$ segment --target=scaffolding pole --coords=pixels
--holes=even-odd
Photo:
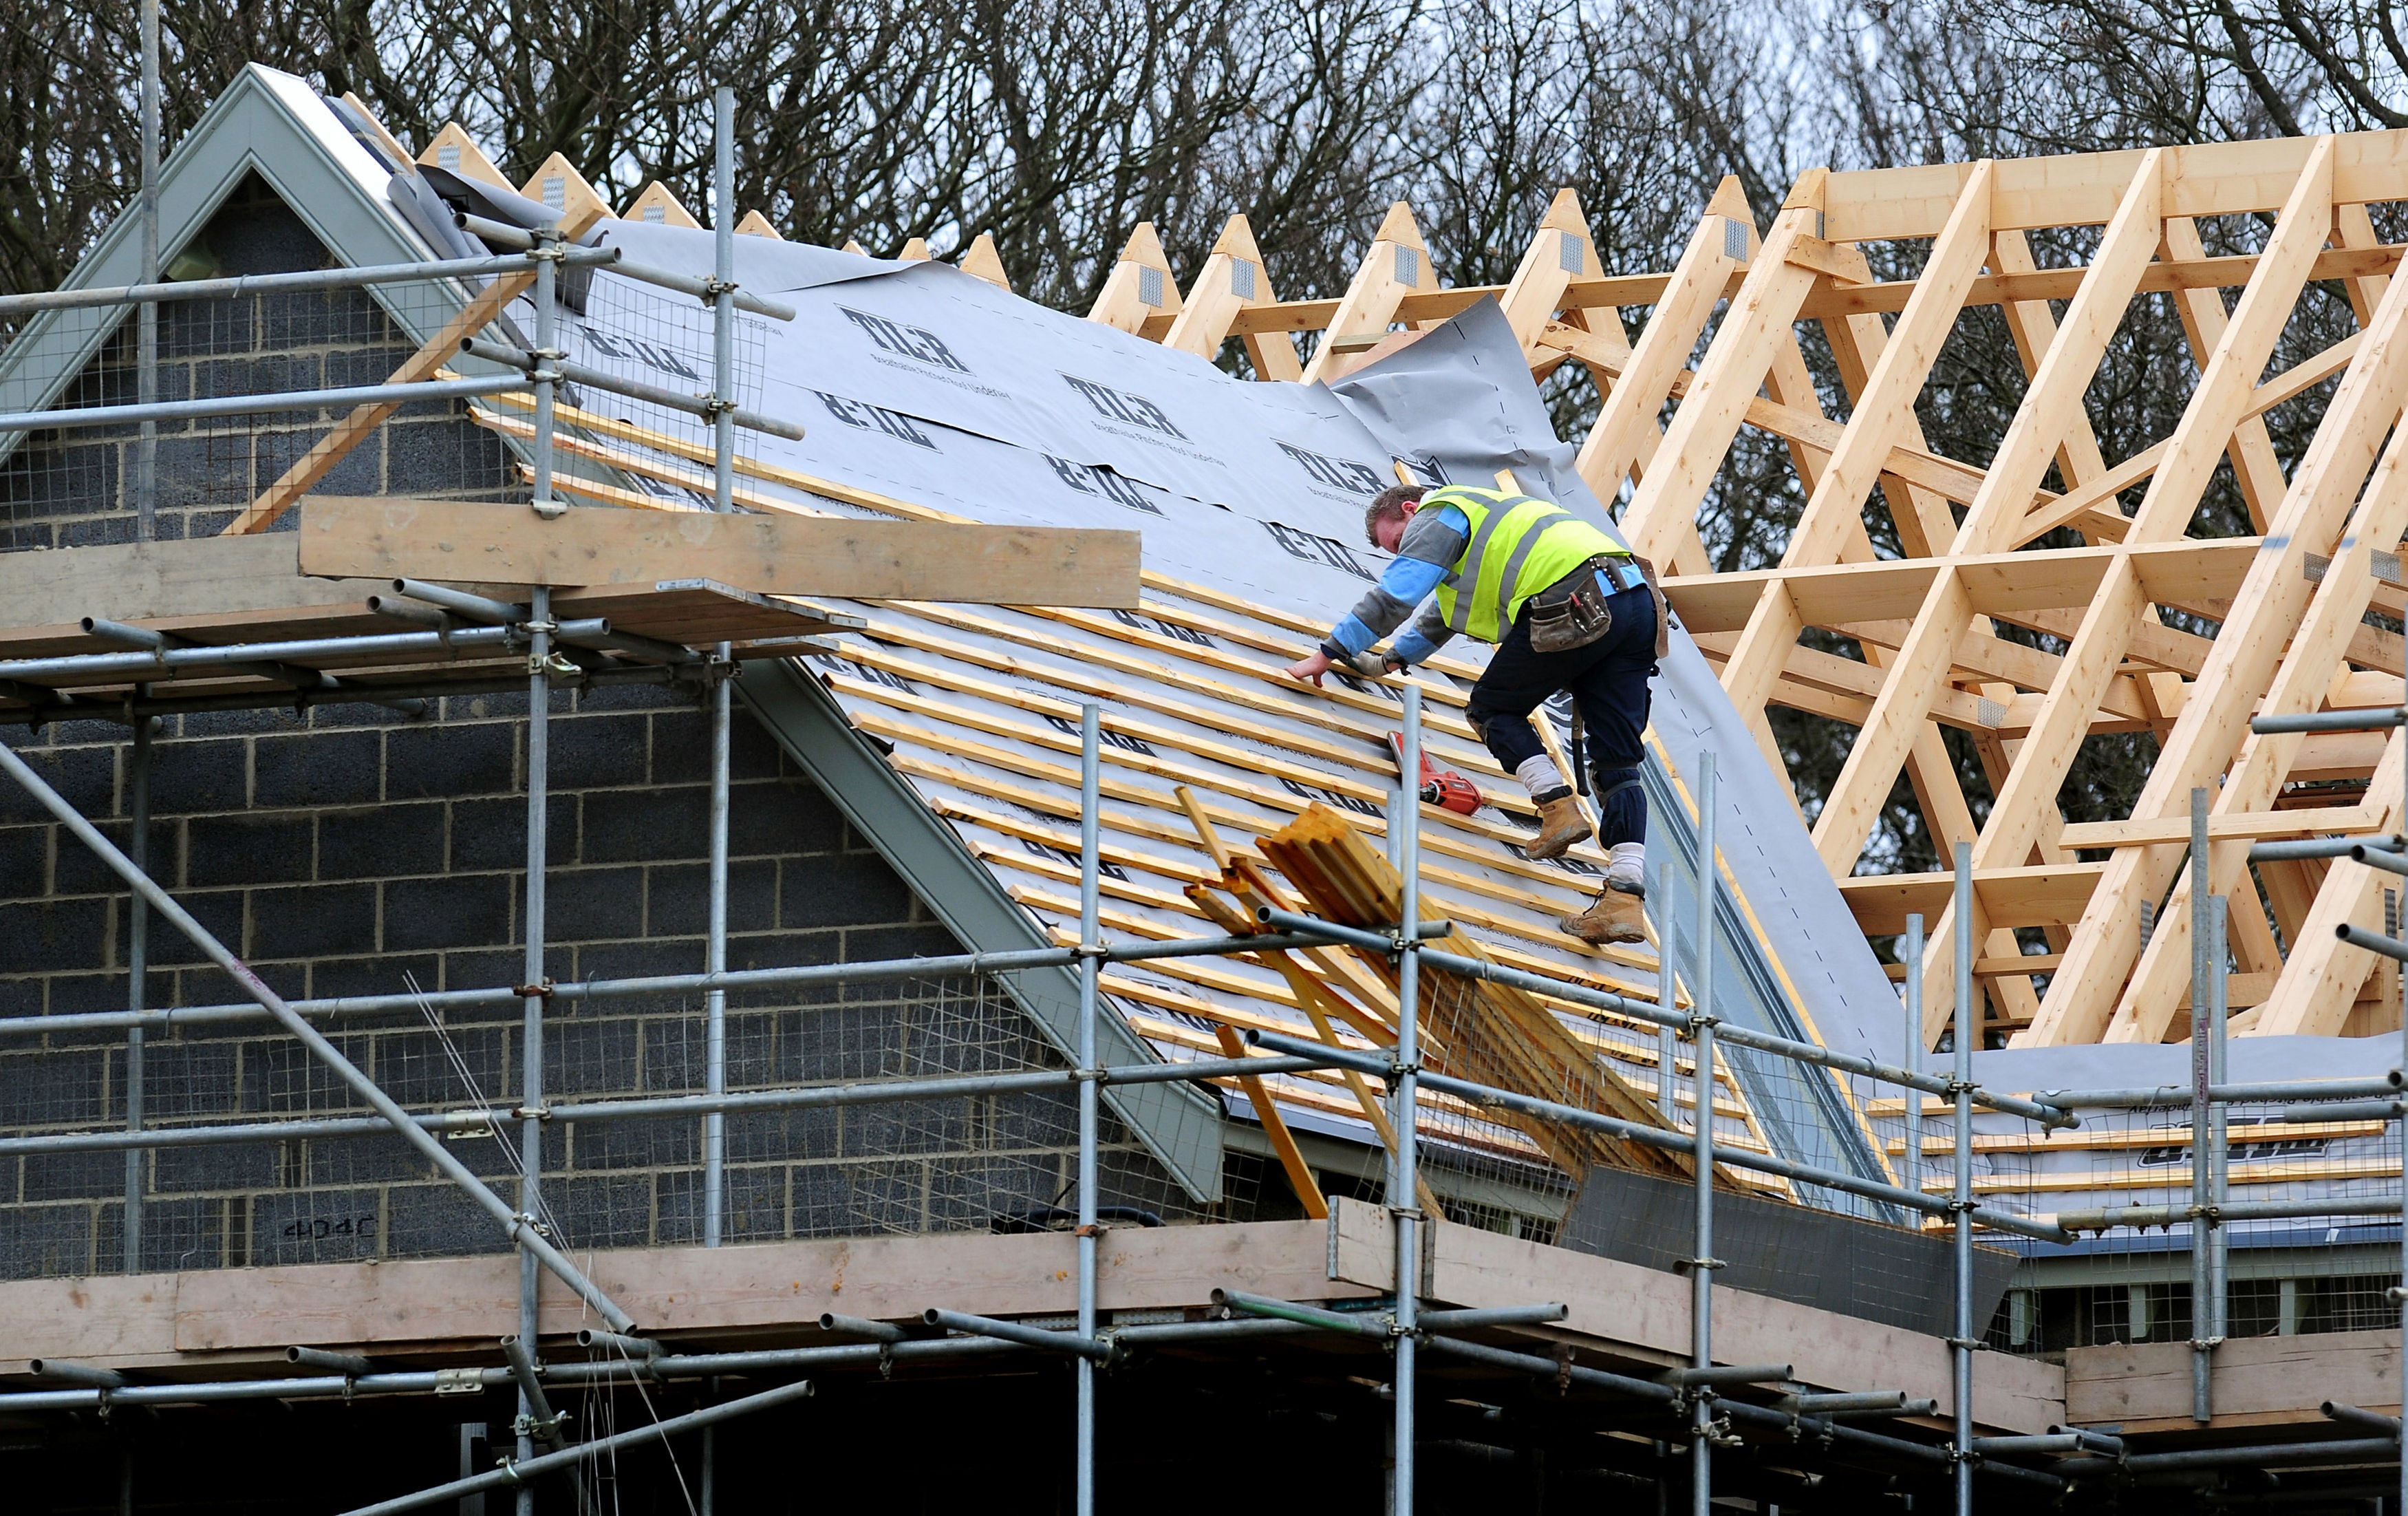
[[[2352,1216],[2401,1215],[2401,1196],[2394,1194],[2292,1201],[2227,1202],[2211,1208],[2221,1222]],[[2115,1227],[2140,1229],[2167,1228],[2194,1220],[2195,1206],[2186,1203],[2174,1205],[2119,1206],[2058,1212],[2057,1222],[2069,1232],[2095,1232]]]
[[[102,1408],[188,1406],[261,1401],[345,1400],[452,1393],[466,1380],[483,1390],[516,1382],[509,1366],[470,1368],[325,1374],[304,1377],[80,1387],[0,1393],[0,1414],[96,1410]],[[896,1364],[988,1357],[1025,1350],[1020,1344],[991,1338],[952,1337],[703,1354],[665,1354],[649,1358],[609,1357],[592,1362],[566,1362],[539,1366],[538,1374],[545,1382],[578,1385],[636,1381],[661,1382],[731,1375],[848,1368],[875,1370]],[[1236,1323],[1202,1322],[1183,1326],[1225,1329]],[[1150,1329],[1125,1334],[1132,1338]]]
[[[1669,1022],[1677,1030],[1687,1031],[1690,1017],[1684,1013],[1557,978],[1431,949],[1425,954],[1425,965],[1469,978],[1515,986],[1540,994],[1657,1024]],[[1956,1092],[1951,1079],[1918,1073],[1876,1060],[1728,1023],[1720,1029],[1721,1041],[1799,1062],[1905,1086],[1945,1096]],[[2045,1102],[1977,1088],[1969,1092],[1975,1105],[2035,1120],[2052,1128],[2076,1128],[2080,1119],[2065,1104],[2068,1094],[2053,1090]],[[2179,1104],[2187,1095],[2177,1090],[2164,1104]],[[2398,1092],[2396,1083],[2379,1086],[2385,1092]],[[2300,1085],[2301,1091],[2318,1089],[2313,1085]]]
[[[1659,874],[1656,888],[1659,896],[1656,916],[1657,928],[1656,1005],[1665,1012],[1675,1012],[1678,1003],[1677,937],[1675,895],[1668,874]],[[1667,1128],[1677,1126],[1677,1055],[1678,1038],[1673,1017],[1667,1016],[1656,1023],[1656,1106]]]
[[[1424,1071],[1418,1084],[1433,1091],[1460,1097],[1477,1105],[1514,1111],[1607,1133],[1620,1139],[1692,1156],[1696,1150],[1695,1136],[1470,1081]],[[1744,1168],[1786,1179],[1891,1204],[1927,1215],[1948,1217],[1957,1213],[1955,1201],[1738,1148],[1715,1148],[1714,1161],[1727,1167]],[[1384,1078],[1395,1073],[1384,1052],[1335,1049],[1316,1041],[1257,1029],[1247,1032],[1247,1041],[1284,1053],[1324,1058],[1331,1064]],[[1970,1207],[1971,1218],[1991,1229],[2056,1243],[2071,1242],[2070,1227],[1975,1206]],[[2401,1204],[2396,1197],[2376,1203],[2395,1212]]]
[[[805,985],[1006,974],[1077,964],[1076,947],[1006,950],[894,960],[567,982],[553,986],[554,998],[609,1000],[675,993],[787,988]],[[142,1026],[153,1031],[273,1018],[256,1001],[141,1012],[99,1012],[0,1019],[0,1039]],[[1242,937],[1180,938],[1110,946],[1102,956],[1106,962],[1121,962],[1315,947],[1347,941],[1348,928],[1320,921],[1312,927]],[[328,998],[288,1003],[298,1014],[325,1018],[436,1009],[466,1009],[505,1005],[522,999],[515,987],[490,987],[448,991]]]
[[[1081,706],[1081,825],[1078,1023],[1074,1061],[1078,1069],[1075,1256],[1077,1336],[1091,1340],[1096,1336],[1097,1149],[1099,1138],[1099,1083],[1091,1076],[1096,1064],[1100,963],[1100,710],[1092,700]],[[1096,1493],[1096,1362],[1082,1354],[1075,1362],[1074,1508],[1078,1516],[1093,1516]]]
[[[2390,1292],[2400,1308],[2401,1340],[2401,1410],[2398,1422],[2399,1428],[2408,1428],[2408,1106],[2394,1105],[2393,1133],[2401,1152],[2403,1217],[2401,1231],[2401,1263],[2399,1285]],[[2394,1078],[2408,1073],[2408,968],[2399,974],[2401,1026],[2400,1065]],[[2402,1444],[2396,1511],[2408,1516],[2408,1441]],[[2397,919],[2386,921],[2386,934],[2396,937],[2402,931]],[[2403,776],[2403,790],[2408,790],[2408,776]],[[2403,719],[2408,719],[2408,707],[2403,707]],[[2403,804],[2408,804],[2408,793],[2403,793]]]
[[[0,710],[0,725],[22,725],[34,729],[64,719],[91,720],[129,726],[138,718],[265,709],[300,711],[324,705],[375,704],[412,718],[425,715],[427,700],[519,691],[523,686],[521,675],[510,672],[491,677],[452,677],[388,681],[364,689],[325,674],[314,687],[259,687],[236,693],[177,699],[139,698],[104,705],[71,698],[41,705]],[[579,683],[595,689],[638,685],[678,685],[696,682],[700,676],[692,665],[596,662],[580,668]],[[818,652],[817,645],[796,645],[781,651]],[[774,656],[755,643],[756,656]]]
[[[2208,1263],[2206,1328],[2211,1358],[2228,1336],[2229,1237],[2223,1225],[2223,1210],[2228,1195],[2229,1156],[2228,1103],[2216,1102],[2210,1105],[2205,1153],[2208,1169],[2208,1211],[2205,1220]],[[2213,972],[2209,981],[2208,1062],[2211,1088],[2224,1079],[2229,985],[2229,896],[2212,896],[2209,921]],[[2195,1305],[2194,1326],[2200,1317]]]
[[[1925,943],[1923,916],[1918,912],[1908,915],[1900,960],[1908,969],[1904,981],[1901,1065],[1911,1073],[1919,1073],[1924,1056],[1922,967]],[[1910,1086],[1901,1088],[1905,1149],[1898,1181],[1906,1190],[1920,1192],[1923,1160],[1923,1117],[1924,1092]]]
[[[529,641],[528,690],[523,983],[519,1209],[523,1238],[532,1237],[542,1225],[541,1168],[544,1147],[544,1002],[549,993],[545,973],[548,840],[550,598],[548,586],[535,586],[526,628]],[[538,1341],[540,1277],[535,1253],[523,1247],[520,1259],[518,1335],[523,1343]],[[523,1387],[519,1398],[517,1457],[523,1464],[535,1456],[530,1424],[538,1412]],[[521,1487],[516,1497],[519,1516],[533,1516],[533,1491]],[[549,405],[543,407],[543,437],[538,447],[549,463]],[[540,503],[549,482],[548,466],[536,498]],[[549,264],[538,274],[538,285],[549,285]],[[539,315],[539,324],[549,335],[549,315]]]
[[[2268,1103],[2286,1100],[2323,1101],[2374,1097],[2397,1100],[2403,1094],[2403,1080],[2399,1070],[2379,1078],[2269,1081],[2243,1084],[2219,1083],[2210,1090],[2211,1100],[2224,1104]],[[2101,1109],[2169,1108],[2188,1105],[2194,1095],[2188,1085],[2169,1085],[2146,1089],[2044,1091],[2048,1101]],[[2341,930],[2358,935],[2344,939],[2377,951],[2387,939],[2351,926]],[[2408,958],[2408,945],[2401,945],[2402,958]]]
[[[139,15],[140,43],[140,179],[138,203],[140,282],[150,286],[159,283],[161,260],[158,184],[162,155],[161,46],[159,0],[142,0]],[[132,483],[139,540],[156,539],[157,421],[146,420],[140,424]],[[137,308],[136,403],[145,406],[156,403],[158,380],[158,301],[143,300]]]
[[[1954,1098],[1954,1131],[1952,1209],[1954,1213],[1954,1335],[1951,1338],[1956,1516],[1972,1516],[1972,1354],[1974,1346],[1971,1301],[1972,1280],[1971,1116],[1972,1050],[1977,1023],[1972,974],[1972,933],[1966,925],[1972,919],[1971,844],[1961,840],[1956,846],[1955,910]]]
[[[126,805],[129,820],[128,855],[136,869],[147,874],[150,869],[149,846],[153,718],[136,719],[128,752]],[[143,1243],[146,1152],[129,1146],[124,1155],[123,1272],[139,1273]],[[149,904],[138,890],[128,889],[127,1003],[129,1013],[141,1014],[147,1000]],[[140,1133],[145,1122],[145,1033],[139,1023],[129,1027],[124,1062],[124,1116],[127,1133]]]
[[[165,641],[146,650],[65,655],[50,657],[0,660],[0,680],[104,678],[109,676],[153,676],[164,682],[189,672],[199,677],[314,675],[331,680],[320,671],[264,667],[321,658],[357,658],[420,654],[448,657],[464,651],[508,651],[527,629],[524,623],[515,626],[479,626],[452,629],[306,638],[253,643],[168,645]],[[585,616],[550,628],[551,641],[574,645],[590,641],[606,649],[613,633],[608,618]],[[343,685],[337,681],[330,686],[354,703],[379,703],[385,698],[382,689]]]
[[[735,314],[734,167],[735,96],[732,88],[721,86],[714,93],[714,157],[712,193],[715,275],[710,289],[713,316],[714,361],[714,510],[720,513],[732,513],[736,383],[734,372],[734,318]]]
[[[1010,1074],[782,1088],[725,1093],[551,1105],[538,1113],[546,1122],[582,1123],[637,1119],[699,1117],[717,1112],[822,1108],[1054,1090],[1083,1077],[1076,1071],[1047,1070]],[[383,1117],[366,1116],[146,1128],[138,1132],[108,1131],[0,1138],[0,1157],[74,1152],[141,1150],[384,1135],[394,1130]],[[1351,1066],[1340,1057],[1281,1055],[1121,1066],[1091,1071],[1095,1083],[1120,1085],[1217,1080]],[[479,1108],[408,1116],[408,1121],[424,1132],[466,1136],[523,1118],[520,1110]]]
[[[714,512],[724,514],[733,513],[734,409],[733,342],[734,296],[733,168],[734,94],[723,85],[713,94],[714,154],[711,210],[715,253],[712,307],[714,343]],[[706,972],[723,974],[726,961],[732,694],[726,678],[715,679],[710,696],[711,763],[709,822],[709,908]],[[725,1112],[714,1110],[704,1117],[704,1246],[717,1249],[723,1242],[724,1207]],[[713,1096],[724,1094],[726,1080],[726,994],[724,989],[706,992],[706,1090]],[[703,1425],[698,1516],[715,1516],[717,1489],[716,1422]],[[722,641],[715,647],[716,661],[724,668],[730,660],[730,643]],[[714,1378],[709,1393],[718,1393]]]
[[[0,433],[113,426],[148,421],[205,419],[223,416],[347,409],[362,404],[402,405],[417,401],[480,397],[521,391],[530,386],[525,375],[512,374],[481,377],[215,397],[190,399],[0,413]]]
[[[1799,1414],[1736,1399],[1725,1402],[1725,1412],[1734,1424],[1763,1433],[1768,1443],[1795,1445],[1810,1440],[1826,1441],[1833,1451],[1905,1462],[1937,1472],[1951,1463],[1950,1448],[1864,1431],[1826,1415]],[[1672,1386],[1503,1348],[1432,1335],[1425,1345],[1451,1357],[1519,1371],[1564,1384],[1583,1386],[1657,1407],[1675,1418],[1681,1413],[1683,1392]],[[1981,1473],[2000,1484],[2010,1483],[2054,1495],[2065,1493],[2065,1481],[2055,1474],[1992,1459],[1981,1465]]]
[[[1415,1509],[1417,1412],[1417,1340],[1415,1336],[1420,1279],[1418,1138],[1419,1018],[1420,922],[1420,801],[1410,781],[1405,787],[1398,849],[1401,891],[1398,929],[1393,940],[1398,962],[1398,1033],[1391,1121],[1397,1135],[1388,1196],[1395,1227],[1395,1323],[1392,1379],[1394,1431],[1392,1516],[1412,1516]],[[1409,680],[1403,693],[1400,774],[1410,776],[1422,772],[1422,690]]]
[[[51,310],[242,298],[262,295],[454,280],[478,280],[534,269],[531,254],[520,253],[235,276],[212,279],[55,290],[0,296],[0,316],[28,315]],[[645,282],[657,271],[624,262],[617,248],[564,248],[560,262],[565,267],[607,267],[617,274]]]
[[[1713,1013],[1713,917],[1718,888],[1716,852],[1717,784],[1713,751],[1700,750],[1695,779],[1698,812],[1695,909],[1690,973],[1692,1003],[1693,1072],[1692,1163],[1694,1186],[1693,1256],[1689,1261],[1692,1300],[1692,1369],[1700,1373],[1712,1367],[1713,1272],[1722,1265],[1713,1256],[1714,1145],[1713,1126],[1715,1017]],[[1712,1467],[1715,1402],[1712,1385],[1700,1381],[1692,1393],[1690,1439],[1693,1516],[1712,1516]]]
[[[2211,980],[2220,977],[2219,965],[2212,960],[2209,846],[2208,842],[2209,796],[2205,787],[2195,787],[2190,791],[2191,1018],[2191,1064],[2192,1068],[2190,1264],[2192,1292],[2191,1371],[2193,1421],[2206,1425],[2213,1418],[2212,1374],[2213,1332],[2208,1234],[2212,1227],[2210,1133],[2214,1077],[2210,1058]]]

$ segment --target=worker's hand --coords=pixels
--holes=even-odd
[[[1391,653],[1367,650],[1354,656],[1349,662],[1355,671],[1367,677],[1378,678],[1403,671],[1405,663]]]
[[[1323,652],[1317,649],[1312,655],[1286,667],[1283,671],[1288,677],[1312,684],[1317,687],[1321,687],[1322,678],[1332,667],[1331,659]]]

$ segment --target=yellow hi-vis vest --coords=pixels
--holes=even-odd
[[[1420,501],[1420,510],[1451,504],[1468,518],[1469,529],[1464,549],[1436,592],[1439,611],[1450,629],[1493,643],[1502,642],[1528,598],[1558,582],[1586,561],[1602,555],[1628,556],[1628,550],[1597,528],[1547,501],[1525,495],[1452,485],[1428,492]]]

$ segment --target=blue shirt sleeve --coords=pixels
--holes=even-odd
[[[1408,613],[1440,585],[1447,567],[1416,558],[1399,557],[1392,559],[1383,573],[1377,593]],[[1350,656],[1362,652],[1379,641],[1395,625],[1376,629],[1366,623],[1359,608],[1334,627],[1331,639]]]

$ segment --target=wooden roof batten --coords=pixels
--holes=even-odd
[[[1347,290],[1335,298],[1232,300],[1226,280],[1235,220],[1172,317],[1124,326],[1210,356],[1228,339],[1320,332],[1306,379],[1329,379],[1487,296],[1499,299],[1537,377],[1570,360],[1585,365],[1603,397],[1576,463],[1637,548],[1672,570],[1667,589],[1774,763],[1768,708],[1781,705],[1850,722],[1857,735],[1813,828],[1827,867],[1846,881],[1901,772],[1942,848],[1971,843],[1978,886],[1971,921],[1935,901],[1922,971],[1938,1036],[1957,931],[1972,931],[1994,1023],[2020,1044],[2165,1039],[2186,1032],[2188,887],[2181,874],[2191,789],[2212,792],[2212,888],[2229,896],[2235,973],[2251,985],[2235,1032],[2357,1034],[2381,1028],[2375,960],[2333,936],[2336,922],[2372,919],[2384,876],[2350,861],[2248,867],[2253,838],[2399,830],[2402,739],[2250,736],[2251,715],[2401,700],[2402,643],[2363,617],[2404,609],[2393,550],[2408,531],[2408,440],[2375,455],[2408,399],[2400,247],[2380,242],[2366,206],[2408,198],[2408,131],[1804,175],[1762,225],[1734,180],[1722,181],[1670,272],[1612,276],[1598,267],[1576,195],[1559,194],[1509,285],[1441,288],[1407,207],[1394,207]],[[2104,455],[2083,398],[2137,296],[2171,299],[2199,375],[2173,432],[2124,459]],[[2025,368],[2026,389],[1986,464],[1932,453],[1914,409],[1963,310],[2000,307]],[[1772,570],[1714,573],[1694,522],[1742,426],[1769,433],[1787,447],[1807,502]],[[2056,799],[2086,736],[2145,729],[2161,754],[2128,818],[2069,828]],[[2308,284],[2340,281],[2360,329],[2284,373],[2265,370]],[[2338,376],[2310,445],[2286,476],[2262,418]],[[2228,460],[2252,522],[2244,539],[2192,536],[2203,492]],[[2209,256],[2198,217],[2271,212],[2273,226],[2256,253]],[[1798,342],[1802,322],[1821,327],[1850,402],[1845,420],[1826,415]],[[2025,234],[2066,225],[2100,227],[2096,254],[2076,267],[2038,267]],[[1977,824],[1941,737],[1944,725],[1971,734],[1996,797]],[[1875,282],[1860,244],[1913,238],[1932,244],[1914,279]],[[2284,786],[2308,776],[2367,782],[2363,802],[2290,811]],[[1886,509],[1906,559],[1877,563],[1865,511]],[[1862,662],[1800,646],[1809,627],[1854,639]],[[1870,891],[1850,888],[1869,934],[1898,931]],[[2162,625],[2160,605],[2217,624],[2212,638]],[[2063,651],[2047,653],[1998,635],[2001,624],[2047,633]],[[2049,949],[2024,972],[2017,927],[2042,929]],[[1169,267],[1152,230],[1123,257]],[[2168,899],[2143,948],[2140,902]],[[2067,529],[2081,546],[2036,546]]]

